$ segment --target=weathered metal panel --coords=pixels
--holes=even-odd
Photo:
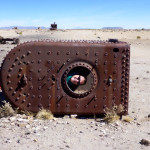
[[[130,46],[126,43],[117,41],[116,43],[96,41],[39,41],[37,42],[30,42],[19,45],[12,50],[7,56],[2,64],[1,79],[3,92],[8,100],[13,104],[21,109],[36,112],[43,108],[51,110],[55,114],[96,114],[94,115],[102,114],[106,108],[112,108],[112,106],[122,104],[125,108],[125,114],[128,110],[129,82],[130,51]],[[81,86],[79,85],[73,92],[68,85],[66,79],[69,72],[78,70],[86,76],[87,80],[86,84]]]

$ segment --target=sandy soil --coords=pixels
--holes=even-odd
[[[7,37],[19,37],[21,42],[32,41],[30,40],[52,39],[56,39],[71,40],[75,39],[82,40],[106,40],[109,38],[116,38],[121,41],[125,41],[131,44],[130,88],[129,109],[129,115],[134,119],[132,122],[128,123],[122,121],[118,121],[114,123],[110,124],[103,123],[100,118],[96,119],[76,119],[73,115],[70,119],[69,116],[65,116],[62,118],[57,118],[53,120],[39,120],[31,118],[28,118],[24,115],[18,115],[13,117],[1,118],[0,121],[0,149],[7,150],[25,150],[29,149],[38,150],[59,150],[63,149],[80,150],[126,150],[139,150],[141,149],[146,150],[150,149],[150,146],[141,145],[140,142],[143,138],[150,141],[150,118],[148,118],[148,114],[150,117],[150,30],[59,30],[55,31],[45,30],[0,30],[0,36]],[[0,63],[5,56],[15,45],[7,44],[4,45],[0,44]],[[137,39],[137,36],[140,36],[140,39]]]

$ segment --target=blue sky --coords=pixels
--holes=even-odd
[[[3,1],[5,0],[0,0],[0,27],[7,26],[41,26],[50,27],[50,24],[54,22],[54,21],[58,24],[58,28],[64,29],[81,28],[89,28],[98,29],[104,27],[121,27],[129,29],[140,28],[150,28],[150,0],[9,0]]]

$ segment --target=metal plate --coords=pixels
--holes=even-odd
[[[110,108],[114,105],[122,104],[125,108],[125,113],[127,113],[128,109],[129,81],[130,52],[130,48],[127,43],[121,42],[114,43],[97,41],[40,41],[36,42],[30,42],[19,45],[9,52],[2,65],[0,78],[2,85],[2,89],[5,96],[12,104],[24,110],[36,112],[43,108],[51,110],[55,114],[73,114],[71,113],[80,114],[102,114],[106,108]],[[89,72],[86,74],[87,80],[86,85],[77,87],[76,90],[72,91],[67,84],[66,79],[69,72],[75,68],[81,70]]]

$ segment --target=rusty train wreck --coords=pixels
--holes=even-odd
[[[130,47],[127,43],[116,40],[104,41],[46,41],[29,42],[21,44],[11,50],[4,60],[1,67],[0,78],[3,93],[6,99],[12,104],[20,109],[34,112],[38,112],[42,108],[50,110],[54,114],[67,114],[90,115],[96,115],[103,114],[106,108],[111,108],[115,105],[122,104],[125,109],[124,113],[127,114],[128,110],[129,84],[130,51]],[[77,71],[86,76],[87,81],[85,85],[78,85],[74,91],[69,86],[66,80],[69,73]]]

